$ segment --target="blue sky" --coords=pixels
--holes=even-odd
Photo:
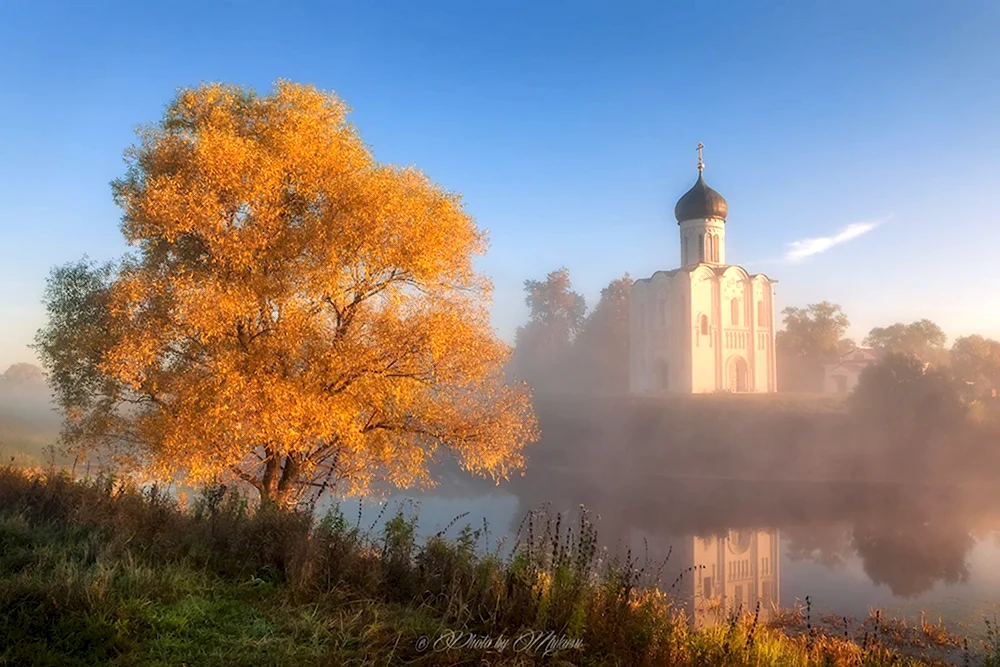
[[[626,272],[637,278],[679,263],[673,203],[695,181],[696,142],[705,142],[706,180],[728,199],[727,259],[776,278],[779,306],[829,300],[842,304],[859,339],[872,327],[929,316],[953,336],[976,332],[1000,338],[1000,272],[994,266],[1000,241],[1000,127],[1000,4],[992,1],[604,2],[448,2],[314,3],[290,2],[54,3],[6,0],[0,6],[0,367],[34,356],[25,346],[42,321],[41,294],[49,267],[81,257],[111,258],[124,252],[108,182],[123,173],[122,155],[137,125],[157,120],[178,87],[220,80],[267,90],[276,78],[312,83],[341,95],[354,108],[353,120],[382,161],[417,165],[445,187],[463,193],[468,209],[491,234],[491,249],[479,265],[495,280],[494,324],[506,339],[525,316],[521,283],[565,264],[591,306],[605,283]],[[794,243],[852,232],[855,238],[793,262],[788,251],[830,245]],[[852,224],[882,222],[870,230]]]

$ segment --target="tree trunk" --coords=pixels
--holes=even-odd
[[[299,489],[299,479],[301,467],[297,455],[293,454],[289,454],[284,458],[284,462],[280,478],[277,483],[276,493],[274,499],[278,504],[284,507],[288,506],[297,498]]]
[[[268,446],[265,450],[265,468],[261,484],[260,492],[263,499],[273,499],[277,491],[279,464],[279,456]]]
[[[283,508],[287,508],[300,498],[302,488],[301,483],[302,463],[301,454],[292,454],[282,455],[270,448],[265,448],[264,471],[259,485],[255,485],[259,491],[262,504],[272,504]]]

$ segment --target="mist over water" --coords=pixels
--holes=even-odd
[[[433,536],[461,513],[469,513],[448,530],[453,537],[464,524],[478,529],[486,518],[492,538],[514,539],[530,511],[546,507],[572,525],[582,504],[596,516],[599,544],[622,556],[630,549],[634,557],[656,563],[669,557],[660,582],[669,589],[679,574],[695,566],[733,574],[732,582],[713,577],[716,590],[752,609],[757,600],[790,608],[810,596],[816,615],[863,617],[874,607],[913,621],[925,616],[974,633],[1000,602],[1000,493],[995,442],[988,433],[930,428],[909,440],[866,426],[841,410],[816,411],[822,399],[809,399],[809,412],[774,406],[781,396],[762,401],[740,396],[637,400],[537,399],[543,440],[529,448],[526,472],[497,486],[471,479],[449,463],[438,470],[439,487],[425,492],[389,495],[387,516],[402,497],[417,499],[420,533]],[[676,596],[698,599],[707,573],[674,589]],[[364,506],[362,524],[372,524],[381,508],[378,502]],[[342,505],[349,519],[358,509],[353,498]],[[764,560],[773,538],[777,567]],[[773,597],[762,592],[772,578],[776,584]],[[735,546],[748,539],[750,548]]]
[[[10,463],[13,456],[15,464],[24,465],[40,464],[46,455],[46,448],[54,444],[59,434],[61,419],[51,399],[49,389],[44,383],[26,382],[16,382],[0,379],[0,464]]]
[[[466,524],[478,529],[487,520],[492,548],[501,536],[509,542],[522,530],[527,513],[548,506],[572,526],[581,502],[597,516],[599,544],[624,557],[629,548],[637,559],[654,563],[667,559],[660,584],[666,590],[681,572],[698,564],[691,559],[689,546],[711,538],[726,546],[739,534],[749,532],[756,540],[773,534],[778,538],[777,603],[785,607],[802,603],[810,595],[815,613],[863,617],[873,606],[914,621],[924,614],[936,621],[939,616],[952,627],[979,624],[983,616],[997,611],[1000,598],[1000,486],[981,485],[947,486],[921,483],[717,481],[685,478],[637,480],[616,489],[590,487],[569,476],[537,475],[470,496],[449,494],[447,484],[436,491],[392,496],[383,501],[365,501],[360,522],[364,528],[375,522],[387,502],[383,522],[401,505],[418,513],[420,533],[428,537],[447,527],[457,515],[469,513],[448,529],[452,537]],[[357,499],[348,499],[340,505],[350,520],[357,513]],[[743,604],[752,609],[756,598],[746,595]],[[732,557],[726,556],[717,565],[725,568]]]

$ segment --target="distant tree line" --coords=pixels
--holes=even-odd
[[[872,328],[862,342],[863,347],[873,348],[881,360],[876,366],[897,371],[905,376],[919,368],[921,375],[948,376],[968,400],[992,398],[994,390],[1000,388],[1000,342],[977,334],[956,338],[950,347],[946,347],[947,336],[937,324],[925,318],[907,324],[899,322],[885,327]],[[783,310],[784,330],[778,332],[776,338],[778,360],[779,388],[784,391],[818,391],[822,389],[824,365],[835,362],[856,347],[855,343],[844,335],[850,323],[840,306],[825,301],[802,308],[789,307]]]
[[[43,370],[38,366],[28,363],[14,363],[8,367],[6,371],[0,375],[0,382],[19,385],[42,386],[45,382],[45,376]]]
[[[514,352],[510,365],[510,373],[518,379],[527,381],[537,393],[623,393],[628,391],[629,319],[629,296],[632,280],[627,274],[610,282],[602,291],[597,305],[588,314],[584,297],[573,290],[568,269],[563,267],[548,274],[544,280],[525,280],[525,302],[529,309],[529,320],[517,329]]]
[[[514,355],[509,366],[510,374],[531,384],[536,392],[606,394],[628,392],[629,358],[629,298],[632,281],[627,274],[610,282],[602,291],[597,305],[588,312],[584,296],[574,291],[568,269],[564,267],[549,273],[544,280],[525,280],[524,287],[529,320],[517,329]],[[992,396],[993,389],[1000,388],[1000,342],[978,335],[959,337],[947,348],[947,336],[937,324],[925,318],[912,322],[872,328],[860,344],[874,349],[882,360],[878,365],[882,370],[869,373],[865,385],[886,387],[877,372],[912,374],[916,368],[930,382],[946,379],[962,396],[966,403]],[[824,365],[835,362],[858,345],[845,335],[851,323],[840,305],[824,301],[800,307],[787,307],[781,312],[783,329],[776,333],[776,344],[779,391],[818,392],[823,390]]]

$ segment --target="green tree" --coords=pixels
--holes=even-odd
[[[26,385],[40,385],[45,383],[45,375],[41,368],[33,364],[27,363],[15,363],[8,367],[5,373],[0,376],[3,380],[8,382]]]
[[[612,281],[602,290],[600,299],[594,309],[587,315],[573,345],[573,359],[574,375],[581,390],[590,393],[625,393],[629,389],[629,308],[632,279],[627,275]]]
[[[964,421],[966,409],[961,398],[960,387],[947,369],[928,368],[926,363],[912,355],[892,352],[878,362],[870,365],[861,373],[858,384],[848,398],[849,410],[865,424],[892,435],[894,441],[906,446],[923,441],[926,435],[935,431],[945,431],[954,428]]]
[[[966,382],[971,382],[977,393],[983,394],[1000,388],[1000,342],[980,335],[971,335],[958,338],[954,341],[950,351],[950,359],[953,370],[957,377]]]
[[[555,338],[561,342],[570,343],[582,326],[586,312],[586,303],[583,296],[573,291],[569,271],[565,266],[555,271],[549,273],[544,281],[525,280],[524,287],[526,293],[525,302],[530,310],[530,321],[540,323],[550,328]]]
[[[823,364],[835,361],[853,347],[853,341],[844,337],[850,323],[839,305],[824,301],[801,308],[787,307],[782,311],[784,328],[776,334],[776,346],[778,357],[779,386],[782,390],[817,391],[822,390]]]
[[[908,324],[896,323],[887,327],[874,327],[863,341],[864,345],[888,352],[898,352],[914,356],[923,361],[937,365],[943,363],[946,357],[945,343],[946,335],[938,325],[926,318]]]
[[[587,306],[583,296],[573,291],[569,271],[564,267],[548,274],[544,281],[526,280],[524,284],[526,305],[530,308],[529,322],[517,329],[515,340],[515,349],[512,363],[515,377],[528,382],[537,391],[547,392],[564,390],[570,383],[572,345],[584,321]]]

